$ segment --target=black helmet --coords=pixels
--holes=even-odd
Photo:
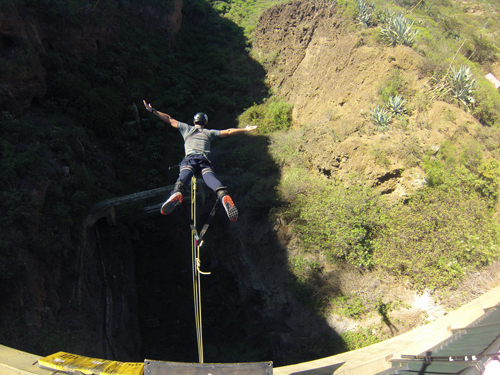
[[[208,116],[204,113],[200,112],[194,115],[194,123],[197,124],[204,126],[208,123]]]

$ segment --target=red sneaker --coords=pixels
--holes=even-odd
[[[237,221],[238,217],[238,210],[234,204],[230,196],[229,195],[225,195],[222,199],[222,203],[225,209],[228,216],[229,220],[233,222]]]
[[[177,192],[173,194],[172,194],[166,202],[162,205],[161,210],[161,214],[166,215],[170,214],[179,204],[183,202],[183,197],[182,193],[178,192]]]

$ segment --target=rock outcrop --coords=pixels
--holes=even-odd
[[[0,108],[18,116],[23,114],[32,104],[34,100],[42,98],[47,92],[46,77],[43,60],[49,52],[54,51],[62,55],[68,55],[80,59],[84,56],[95,55],[110,44],[119,41],[121,30],[126,27],[124,13],[133,14],[141,20],[165,35],[174,35],[180,30],[182,19],[182,0],[172,0],[171,9],[168,13],[158,11],[152,5],[144,6],[138,2],[131,1],[125,9],[106,10],[106,14],[100,7],[83,7],[71,13],[65,8],[66,13],[61,15],[59,24],[55,25],[53,18],[57,16],[56,12],[48,18],[47,12],[41,14],[37,9],[32,9],[9,0],[4,0],[0,6]]]

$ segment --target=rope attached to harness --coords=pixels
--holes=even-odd
[[[200,248],[202,244],[202,238],[215,214],[217,207],[218,199],[211,211],[209,218],[198,236],[196,228],[196,221],[197,217],[196,208],[196,194],[197,188],[196,181],[196,177],[193,176],[191,180],[191,220],[192,244],[192,262],[193,284],[194,304],[198,347],[199,359],[199,363],[204,363],[203,352],[202,322],[201,299],[201,294],[200,275],[208,275],[211,273],[201,271],[200,266]]]

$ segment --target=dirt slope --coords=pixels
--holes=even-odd
[[[342,181],[349,174],[356,173],[362,175],[374,186],[380,185],[380,192],[393,195],[395,199],[400,199],[422,185],[423,171],[416,165],[425,150],[438,150],[443,141],[449,138],[474,136],[471,129],[465,130],[462,125],[467,123],[479,125],[473,117],[454,105],[442,102],[425,103],[425,91],[428,78],[420,74],[421,56],[411,48],[404,46],[384,47],[374,42],[375,30],[361,31],[349,30],[333,4],[297,1],[290,4],[275,7],[263,15],[255,34],[255,45],[258,57],[266,63],[268,68],[268,81],[275,91],[288,101],[294,104],[293,119],[297,127],[307,127],[310,136],[303,146],[311,161],[311,170]],[[384,133],[375,130],[368,117],[371,108],[380,102],[379,88],[394,71],[399,71],[407,87],[409,106],[411,113],[406,124],[397,124]],[[385,158],[381,161],[380,150],[384,153]]]

